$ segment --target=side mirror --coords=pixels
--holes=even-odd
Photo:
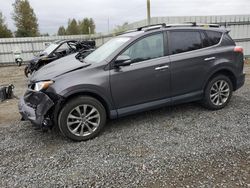
[[[115,67],[123,66],[127,66],[131,64],[131,62],[132,62],[130,57],[126,55],[120,55],[120,57],[119,55],[115,61]]]

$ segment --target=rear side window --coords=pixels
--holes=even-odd
[[[200,32],[198,31],[171,31],[170,34],[170,42],[171,50],[170,48],[171,54],[176,54],[190,51],[200,49],[202,48],[202,44]]]
[[[221,32],[211,31],[205,31],[207,35],[209,42],[210,46],[212,46],[218,44],[220,41],[222,34]]]

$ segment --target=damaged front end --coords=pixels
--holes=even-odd
[[[32,122],[32,124],[43,129],[50,128],[53,126],[53,117],[54,115],[52,110],[56,104],[57,100],[58,101],[57,97],[45,92],[32,90],[33,89],[28,89],[24,95],[24,97],[20,98],[19,105],[19,111],[22,116],[23,121],[24,120],[28,120]]]

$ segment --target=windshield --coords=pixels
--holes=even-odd
[[[59,45],[54,43],[50,44],[43,52],[43,54],[50,55],[50,53],[54,51]]]
[[[114,38],[110,40],[106,43],[97,49],[85,58],[84,61],[94,63],[99,63],[104,60],[115,51],[130,39],[129,37],[121,37],[119,38]]]

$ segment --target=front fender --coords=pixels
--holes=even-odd
[[[97,97],[101,99],[105,102],[105,104],[108,108],[110,115],[110,116],[114,116],[111,114],[115,113],[115,107],[112,100],[111,95],[109,92],[109,90],[103,89],[99,87],[92,85],[76,85],[78,86],[73,86],[66,89],[60,92],[59,95],[66,99],[74,95],[81,94],[87,94],[94,96],[92,97]]]

